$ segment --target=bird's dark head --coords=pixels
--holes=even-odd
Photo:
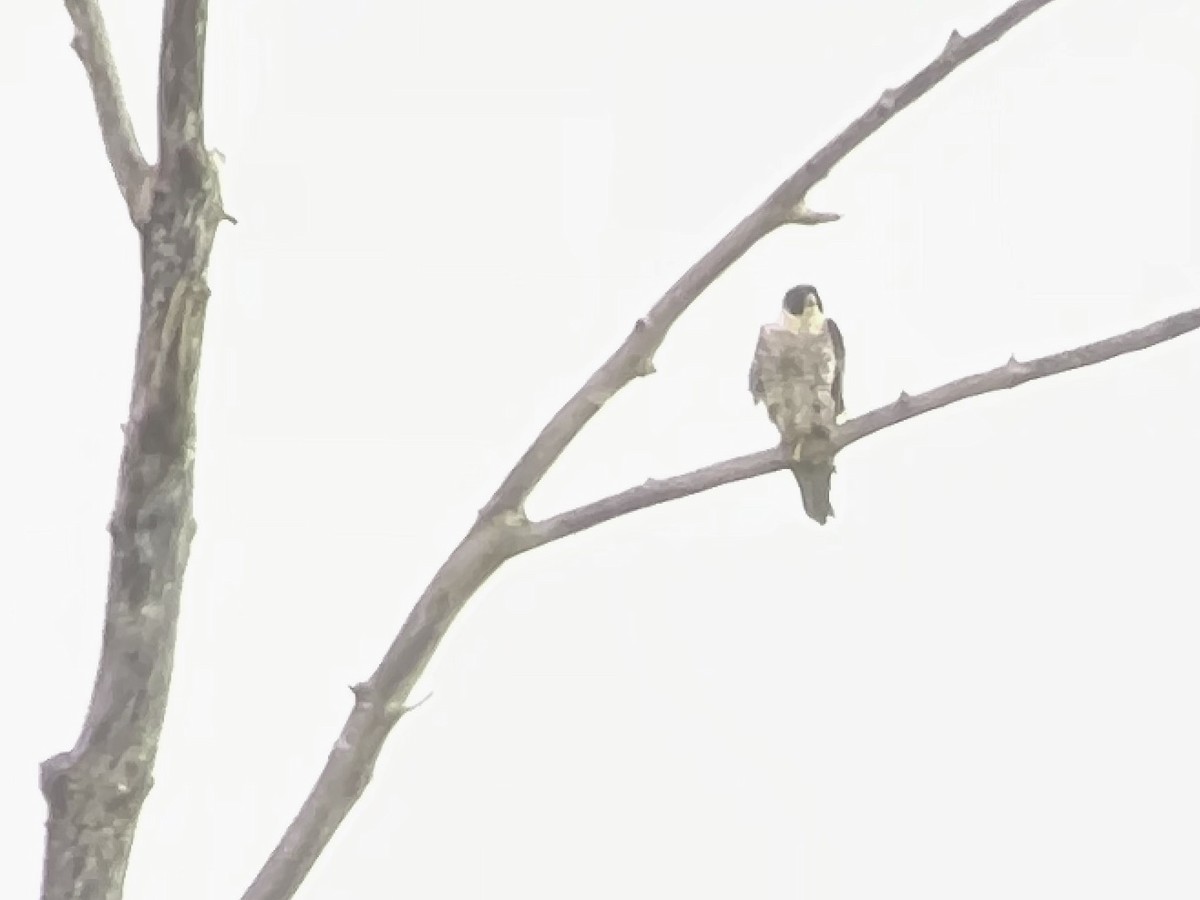
[[[804,284],[796,286],[787,291],[783,300],[783,309],[792,316],[801,316],[807,310],[813,307],[817,310],[823,312],[823,305],[816,288],[811,285]]]

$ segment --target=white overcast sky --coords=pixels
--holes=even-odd
[[[1132,357],[955,406],[874,436],[843,454],[833,489],[838,518],[823,530],[804,517],[793,481],[780,473],[628,517],[510,563],[471,601],[423,682],[433,699],[396,729],[366,794],[301,889],[301,898],[837,898],[1193,898],[1200,893],[1200,598],[1195,571],[1200,480],[1200,339],[1191,336]],[[226,2],[213,2],[208,48],[208,141],[224,153],[227,207],[241,222],[218,235],[199,412],[196,539],[186,588],[171,707],[127,882],[128,900],[237,898],[307,793],[352,703],[347,685],[367,677],[425,582],[535,431],[679,274],[784,177],[879,95],[931,60],[952,29],[974,30],[1006,0],[651,2]],[[745,386],[756,331],[791,283],[815,282],[846,336],[851,415],[970,372],[1106,336],[1200,303],[1200,9],[1190,0],[1060,0],[963,68],[853,154],[811,198],[843,222],[771,235],[706,292],[661,348],[657,376],[634,383],[594,421],[529,505],[534,516],[775,442]],[[0,895],[34,897],[40,880],[44,814],[36,764],[75,742],[91,689],[102,621],[111,507],[138,314],[138,246],[110,174],[61,2],[14,4],[0,30],[0,105],[4,109],[0,373],[5,438],[0,456],[0,687],[6,725],[0,745]],[[160,2],[102,0],[133,116],[151,150]]]

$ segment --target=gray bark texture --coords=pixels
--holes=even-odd
[[[152,783],[152,772],[169,693],[182,586],[195,526],[192,514],[196,395],[208,290],[206,273],[215,233],[224,216],[214,161],[204,145],[202,95],[206,3],[202,0],[169,0],[165,5],[159,75],[158,165],[147,166],[133,137],[99,10],[91,0],[68,0],[67,7],[76,27],[75,47],[91,83],[106,150],[139,236],[143,284],[133,383],[111,525],[111,555],[102,649],[89,710],[75,747],[42,763],[41,786],[49,807],[42,897],[48,900],[119,899],[138,817]]]

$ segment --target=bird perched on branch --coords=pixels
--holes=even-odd
[[[834,514],[830,500],[831,477],[835,470],[829,445],[838,416],[844,411],[843,392],[844,346],[842,335],[833,320],[825,316],[823,304],[815,287],[801,284],[785,292],[778,322],[762,326],[750,374],[750,389],[755,403],[763,402],[795,464],[791,468],[801,491],[806,514],[822,525]]]

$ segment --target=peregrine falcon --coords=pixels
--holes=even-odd
[[[830,483],[834,468],[831,456],[816,452],[816,458],[802,459],[805,448],[816,442],[825,442],[832,436],[837,418],[844,410],[843,395],[844,345],[841,333],[833,320],[825,316],[822,301],[815,287],[799,284],[784,295],[779,321],[762,327],[750,373],[750,389],[755,403],[764,402],[769,416],[796,464],[791,468],[800,487],[806,514],[822,525],[834,514],[830,501]]]

